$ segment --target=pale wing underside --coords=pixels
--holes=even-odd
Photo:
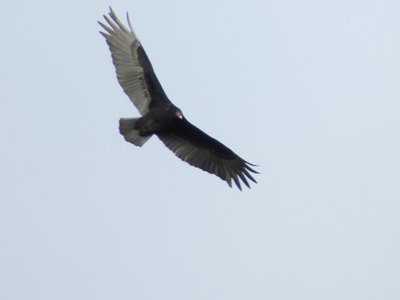
[[[141,46],[139,41],[131,26],[128,15],[127,17],[129,28],[125,27],[117,17],[113,10],[110,8],[109,16],[104,16],[109,26],[106,25],[100,22],[99,23],[106,32],[99,32],[105,37],[111,51],[113,63],[115,67],[118,80],[125,93],[126,93],[141,115],[145,115],[148,111],[151,100],[151,97],[146,84],[143,68],[138,58],[137,48]]]
[[[241,190],[241,181],[248,187],[250,187],[248,179],[256,183],[255,179],[250,174],[249,172],[258,173],[250,167],[250,164],[235,154],[234,157],[226,158],[220,156],[213,152],[213,149],[205,147],[200,147],[181,137],[172,133],[167,134],[158,134],[158,136],[163,143],[179,158],[193,166],[201,169],[212,174],[216,175],[228,183],[229,186],[232,186],[232,181],[234,181],[237,187]]]

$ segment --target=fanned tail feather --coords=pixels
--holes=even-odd
[[[119,130],[121,135],[123,135],[126,141],[131,143],[137,146],[141,147],[152,135],[142,136],[140,135],[140,131],[137,129],[135,129],[136,122],[140,119],[138,118],[121,118],[119,121]]]

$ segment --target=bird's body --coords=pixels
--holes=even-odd
[[[231,150],[217,140],[211,137],[190,123],[183,115],[182,111],[173,104],[168,98],[156,76],[145,51],[133,30],[128,17],[129,29],[125,27],[110,8],[110,16],[104,16],[109,26],[99,23],[106,32],[99,32],[105,37],[110,49],[118,80],[121,86],[143,117],[137,118],[120,118],[120,133],[124,136],[125,140],[137,146],[142,146],[152,135],[156,135],[177,156],[191,165],[218,176],[232,186],[232,179],[241,190],[240,180],[249,187],[248,179],[256,182],[249,172],[258,173],[249,166],[251,164],[243,160]]]
[[[139,119],[137,125],[139,130],[141,130],[143,135],[150,134],[156,134],[168,131],[173,127],[174,127],[176,119],[177,119],[176,115],[180,110],[173,106],[166,107],[158,107],[154,109],[149,111],[149,112]]]

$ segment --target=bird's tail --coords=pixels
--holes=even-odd
[[[151,136],[152,135],[142,136],[141,137],[139,130],[135,128],[136,122],[140,119],[138,118],[121,118],[119,121],[119,129],[120,133],[124,136],[125,140],[137,146],[141,147]]]

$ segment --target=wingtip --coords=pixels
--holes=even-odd
[[[239,189],[241,192],[242,190],[241,186],[240,181],[236,174],[234,175],[236,176],[232,176],[232,178],[236,185]]]
[[[249,189],[251,188],[249,183],[248,182],[246,178],[247,177],[242,174],[244,173],[239,173],[239,176],[242,181]]]
[[[232,180],[233,179],[229,178],[227,179],[226,180],[226,181],[229,187],[232,188]]]
[[[133,32],[133,27],[132,27],[130,19],[129,14],[127,11],[126,14],[128,25],[131,31]]]
[[[109,12],[110,16],[113,15],[115,15],[115,13],[111,6],[109,6]]]
[[[103,36],[103,37],[107,39],[107,37],[106,33],[105,33],[101,31],[98,32]]]
[[[247,162],[246,163],[244,167],[246,167],[244,168],[256,174],[258,174],[260,173],[249,166],[249,165],[253,166],[257,166],[252,164],[251,164]]]
[[[236,182],[237,181],[233,181],[235,182],[235,186],[242,192],[242,188],[240,184],[240,181]],[[230,183],[227,179],[227,182],[230,188],[231,188],[235,187],[233,186],[231,181]]]

